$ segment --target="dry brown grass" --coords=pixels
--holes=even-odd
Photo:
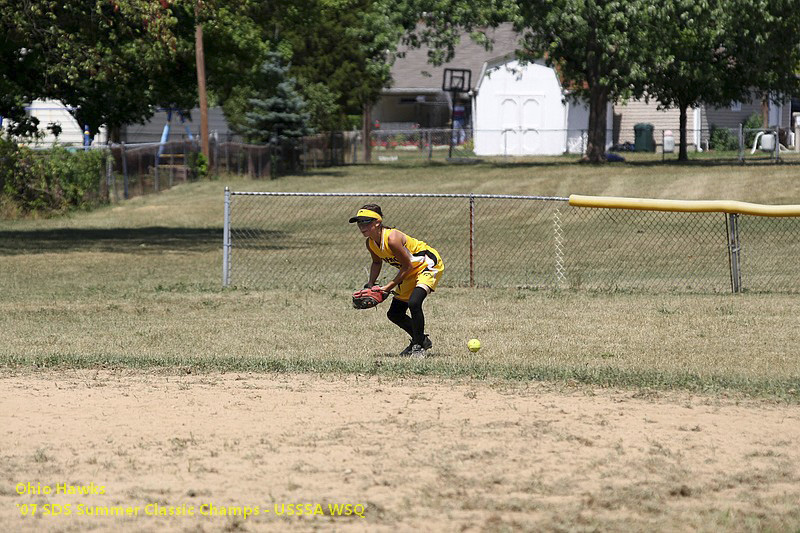
[[[604,167],[538,164],[527,167],[487,166],[483,168],[409,167],[409,180],[387,182],[398,173],[385,167],[358,167],[270,182],[206,182],[177,187],[164,193],[65,219],[7,222],[0,231],[2,278],[0,308],[0,355],[6,364],[35,364],[157,366],[185,365],[203,368],[269,368],[304,371],[420,373],[448,376],[495,376],[514,379],[570,379],[612,385],[742,391],[794,399],[800,386],[800,363],[790,354],[798,342],[796,297],[780,295],[665,295],[448,289],[437,292],[427,305],[430,331],[436,343],[435,358],[411,364],[386,357],[403,346],[407,339],[387,326],[382,311],[357,313],[348,308],[346,291],[322,288],[302,292],[221,290],[221,188],[289,190],[362,190],[371,182],[374,188],[421,189],[433,172],[468,181],[460,191],[502,192],[479,181],[501,181],[504,193],[516,183],[516,192],[554,194],[563,183],[602,182],[642,192],[641,178],[611,175]],[[711,176],[694,176],[695,168],[675,166],[670,177],[649,169],[651,182],[713,183]],[[463,346],[469,337],[480,337],[484,345],[479,357],[472,357]],[[750,168],[726,182],[744,188]],[[770,168],[776,181],[784,182],[784,167]],[[451,188],[443,177],[437,192]],[[704,172],[719,173],[718,167],[701,168]],[[623,166],[625,172],[643,169]]]

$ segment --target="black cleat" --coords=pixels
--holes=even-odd
[[[409,344],[404,350],[400,352],[399,356],[408,356],[412,355],[415,346],[421,350],[430,350],[432,347],[432,342],[427,334],[424,337],[422,345],[414,345],[413,339]]]

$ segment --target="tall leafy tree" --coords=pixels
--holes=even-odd
[[[502,22],[513,22],[524,38],[518,54],[524,60],[544,59],[557,69],[570,97],[587,102],[589,107],[589,128],[586,160],[599,163],[605,159],[607,111],[608,103],[643,94],[648,66],[658,62],[663,53],[658,39],[652,39],[662,21],[657,4],[647,0],[475,0],[409,0],[411,10],[418,12],[424,25],[410,35],[407,41],[413,45],[425,44],[433,48],[429,55],[434,64],[451,58],[460,33],[465,30],[472,32],[472,39],[490,45],[483,28],[495,26]]]
[[[269,50],[277,51],[291,63],[290,74],[298,79],[304,97],[308,102],[313,122],[318,130],[343,129],[348,123],[348,115],[359,114],[365,104],[372,104],[377,100],[382,89],[390,83],[391,64],[404,30],[401,19],[403,3],[391,4],[386,0],[311,0],[304,2],[289,0],[278,0],[263,4],[251,14],[261,30],[261,39]],[[249,77],[243,79],[228,95],[223,104],[229,121],[240,125],[248,99],[254,96],[255,82],[258,72],[257,67]]]
[[[204,23],[209,87],[217,101],[226,99],[236,86],[257,70],[268,47],[253,15],[261,3],[254,0],[219,0],[201,3],[196,13],[196,0],[78,0],[67,2],[52,0],[26,0],[22,3],[12,0],[0,0],[0,54],[6,60],[0,68],[0,115],[19,120],[24,119],[24,105],[37,97],[57,99],[68,105],[81,125],[88,124],[93,133],[103,124],[111,128],[148,119],[157,106],[188,110],[195,106],[197,95],[194,34],[197,21]]]
[[[203,2],[198,16],[203,24],[207,79],[212,101],[216,104],[225,106],[229,101],[241,98],[241,88],[251,86],[260,75],[260,68],[273,46],[273,31],[271,19],[263,13],[272,2],[261,2],[257,0],[217,0],[213,2]]]
[[[6,126],[15,134],[27,135],[37,131],[38,120],[29,120],[25,113],[25,105],[33,99],[43,81],[42,72],[44,66],[41,55],[32,50],[28,28],[20,23],[21,17],[19,6],[14,5],[8,0],[0,0],[0,114]]]
[[[660,108],[678,108],[680,116],[679,160],[687,160],[687,110],[704,102],[734,100],[739,93],[738,84],[734,86],[725,81],[735,66],[729,60],[729,52],[724,45],[726,29],[725,24],[727,0],[672,0],[662,5],[664,19],[670,22],[661,26],[662,44],[666,53],[661,62],[650,69],[647,82],[647,98],[658,100]]]
[[[641,96],[645,90],[650,65],[661,63],[664,52],[661,39],[656,38],[663,23],[662,13],[652,0],[518,0],[519,11],[518,26],[524,31],[525,55],[530,58],[545,57],[548,63],[556,67],[574,98],[581,98],[589,104],[588,140],[586,159],[591,162],[602,162],[605,158],[607,111],[608,104],[633,96]]]
[[[797,68],[800,63],[800,36],[796,30],[800,14],[794,3],[780,0],[765,2],[746,0],[672,0],[662,5],[665,23],[659,30],[666,55],[661,63],[652,66],[647,75],[647,97],[656,99],[662,108],[678,108],[680,115],[680,137],[679,160],[687,161],[687,109],[705,104],[720,107],[729,105],[733,101],[749,101],[759,94],[769,94],[775,97],[786,94],[795,94],[798,89]]]
[[[81,0],[70,2],[60,2],[56,0],[27,0],[23,3],[6,0],[0,0],[0,14],[6,37],[3,48],[12,56],[16,55],[27,68],[4,70],[3,83],[15,91],[14,105],[4,105],[0,112],[19,117],[19,106],[36,98],[58,99],[73,109],[73,113],[81,125],[88,124],[93,133],[103,124],[113,127],[147,118],[152,114],[152,104],[169,93],[172,99],[185,102],[189,100],[188,93],[179,91],[186,85],[175,80],[180,62],[183,39],[180,33],[189,34],[194,23],[183,16],[178,2],[138,0]]]
[[[800,30],[800,8],[795,0],[728,0],[726,25],[728,29],[724,45],[734,66],[733,75],[727,79],[728,85],[738,86],[740,90],[737,100],[749,100],[754,94],[775,100],[800,94]],[[728,102],[720,101],[724,105]]]

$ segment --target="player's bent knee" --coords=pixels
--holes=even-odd
[[[423,302],[427,295],[428,294],[426,290],[420,287],[414,288],[414,290],[408,302],[409,308],[412,314],[416,313],[421,312]]]
[[[395,323],[401,320],[404,315],[405,317],[405,311],[401,311],[397,309],[391,308],[387,311],[387,318],[391,321]]]

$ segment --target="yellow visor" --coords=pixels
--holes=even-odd
[[[350,223],[367,221],[369,219],[373,219],[382,220],[381,215],[371,210],[365,209],[360,209],[355,216],[350,218],[349,221]]]

